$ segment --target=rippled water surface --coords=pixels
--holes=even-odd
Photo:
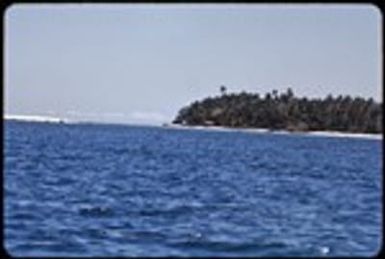
[[[182,130],[152,127],[105,125],[71,125],[7,121],[5,125],[4,146],[4,244],[10,254],[16,256],[72,255],[125,256],[253,256],[276,255],[298,256],[375,255],[382,244],[381,202],[382,182],[382,141],[378,140],[247,133]]]

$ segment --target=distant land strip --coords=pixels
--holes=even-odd
[[[248,93],[244,92],[227,94],[225,86],[220,86],[220,95],[215,97],[208,97],[199,101],[195,101],[187,106],[180,109],[176,117],[171,123],[175,124],[189,126],[195,126],[241,128],[262,128],[270,130],[281,130],[298,132],[319,131],[348,132],[346,133],[363,133],[376,134],[383,133],[382,118],[382,103],[375,102],[373,98],[365,99],[361,97],[352,97],[348,95],[344,96],[340,95],[334,97],[330,94],[323,98],[315,98],[311,99],[304,97],[300,98],[296,97],[292,89],[288,88],[286,92],[280,93],[276,90],[267,93],[263,96],[257,93]]]

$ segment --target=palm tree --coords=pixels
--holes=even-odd
[[[291,87],[287,88],[287,93],[286,94],[288,97],[288,99],[292,99],[294,97],[294,93],[292,89],[290,88]]]
[[[226,93],[227,88],[223,85],[220,86],[220,91],[222,95],[225,95]]]
[[[278,92],[275,88],[273,91],[272,89],[272,94],[274,99],[277,100],[278,98]]]

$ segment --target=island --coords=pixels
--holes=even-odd
[[[343,96],[339,95],[335,97],[330,94],[323,98],[318,98],[296,97],[292,89],[288,88],[286,92],[280,93],[276,90],[267,93],[263,96],[257,93],[250,93],[244,92],[227,94],[225,86],[220,86],[220,95],[193,102],[180,110],[172,123],[185,126],[218,126],[234,128],[262,128],[272,130],[303,131],[331,131],[355,133],[366,133],[377,134],[383,132],[382,121],[382,103],[378,103],[371,98],[367,99],[360,97],[352,97],[348,95]]]

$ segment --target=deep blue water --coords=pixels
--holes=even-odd
[[[4,244],[9,254],[16,256],[68,256],[72,255],[125,256],[260,256],[271,255],[294,256],[339,256],[376,255],[382,244],[382,140],[266,134],[169,129],[158,127],[103,125],[75,125],[6,121],[4,125]]]

